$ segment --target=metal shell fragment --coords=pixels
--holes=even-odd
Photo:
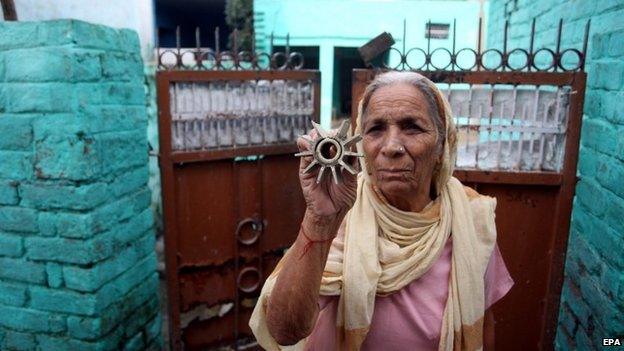
[[[354,135],[348,138],[348,133],[350,125],[349,120],[344,120],[335,134],[327,132],[318,124],[312,121],[313,126],[317,133],[317,137],[313,139],[306,135],[302,136],[309,143],[309,149],[294,155],[298,157],[312,156],[314,160],[305,168],[304,173],[310,173],[315,166],[320,166],[316,182],[320,183],[328,168],[331,172],[333,179],[337,185],[340,181],[340,177],[341,173],[339,167],[354,175],[358,172],[351,167],[346,158],[350,156],[357,157],[363,157],[363,154],[350,151],[350,147],[354,145],[362,139],[361,135]],[[330,152],[332,149],[335,153]]]

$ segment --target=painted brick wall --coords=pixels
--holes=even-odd
[[[531,20],[536,17],[536,48],[547,45],[554,48],[557,26],[560,18],[564,19],[562,47],[581,47],[586,19],[592,19],[587,66],[588,77],[578,171],[581,180],[577,183],[568,248],[556,343],[558,350],[587,350],[602,349],[602,338],[624,337],[624,197],[624,83],[624,0],[583,1],[579,0],[548,0],[539,1],[517,0],[491,0],[488,27],[488,43],[490,47],[502,47],[504,21],[507,17],[510,22],[510,47],[522,46],[528,48]]]
[[[148,188],[147,116],[146,112],[143,69],[137,33],[72,20],[0,23],[0,350],[132,350],[161,348],[160,323],[152,211],[149,207],[151,194]]]

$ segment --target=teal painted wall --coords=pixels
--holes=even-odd
[[[403,45],[403,20],[407,19],[407,31],[405,44],[408,49],[414,47],[426,48],[425,29],[427,21],[451,24],[451,34],[453,19],[457,18],[457,48],[470,47],[475,48],[477,44],[477,31],[481,4],[477,1],[417,1],[399,0],[393,1],[369,0],[254,0],[254,23],[258,47],[264,50],[269,50],[269,39],[271,32],[278,38],[274,40],[274,45],[285,45],[285,35],[290,33],[290,46],[319,46],[320,56],[318,65],[322,75],[321,92],[321,122],[326,127],[330,126],[332,112],[334,57],[334,47],[350,47],[357,48],[384,31],[390,32],[396,41],[395,47],[400,49]],[[451,48],[452,41],[449,35],[449,39],[432,39],[431,48],[442,47]],[[398,55],[390,54],[390,64],[398,62]],[[484,9],[487,14],[487,2]]]
[[[531,19],[536,17],[536,47],[547,45],[554,48],[557,24],[560,17],[564,18],[562,47],[582,47],[583,30],[587,19],[592,19],[588,59],[586,69],[588,76],[578,168],[579,181],[576,188],[565,270],[565,279],[561,299],[556,345],[557,350],[594,350],[603,349],[602,338],[615,338],[624,336],[624,232],[624,85],[624,0],[598,1],[564,0],[535,1],[518,0],[516,9],[512,10],[510,16],[510,42],[512,46],[528,47]],[[504,26],[506,0],[492,0],[490,6],[489,45],[502,47],[502,31],[495,30]]]
[[[73,20],[59,20],[44,22],[0,22],[0,198],[0,350],[107,350],[161,348],[160,322],[152,211],[149,207],[151,194],[148,188],[147,117],[145,105],[144,74],[137,33],[130,30],[120,30]]]

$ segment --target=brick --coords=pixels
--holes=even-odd
[[[0,160],[2,160],[2,164],[0,166],[0,178],[3,178],[15,180],[24,180],[31,179],[34,173],[33,168],[32,152],[16,151],[4,151],[0,150]]]
[[[12,68],[6,72],[6,80],[9,82],[43,82],[66,81],[68,82],[96,80],[100,78],[101,74],[100,57],[101,51],[86,50],[73,48],[45,47],[43,48],[30,48],[26,49],[12,50],[10,55],[6,55],[6,64]]]
[[[99,25],[77,20],[72,20],[72,38],[76,45],[80,47],[106,49],[119,50],[121,47],[119,31],[110,27]]]
[[[614,146],[617,144],[613,141],[617,139],[618,131],[609,123],[603,120],[593,118],[589,118],[583,121],[582,136],[582,141],[584,145],[589,146],[598,151],[607,154],[614,154],[615,151]]]
[[[585,178],[577,183],[576,192],[576,196],[587,209],[592,212],[595,216],[602,217],[607,207],[606,204],[606,200],[604,194],[606,191],[600,187],[597,183],[590,178]]]
[[[120,224],[112,233],[113,234],[110,240],[114,241],[116,248],[118,249],[120,245],[124,245],[135,240],[143,234],[148,231],[152,232],[154,223],[153,213],[151,209],[147,208],[137,215],[131,218],[126,222]]]
[[[91,130],[95,132],[109,132],[135,130],[140,130],[144,131],[147,123],[147,114],[145,106],[102,105],[97,106],[89,106],[85,108],[84,116],[81,116],[81,120],[88,119],[91,127]]]
[[[141,80],[143,75],[143,68],[142,61],[139,54],[135,54],[108,52],[110,53],[103,54],[101,58],[102,62],[102,75],[105,79],[125,81]]]
[[[135,351],[144,350],[145,345],[144,342],[143,337],[143,333],[139,332],[131,338],[126,342],[123,348],[124,351]]]
[[[568,280],[564,283],[561,296],[563,301],[567,302],[567,304],[571,311],[579,322],[586,327],[589,319],[589,316],[593,314],[591,310],[582,298],[580,290],[576,287],[575,283]]]
[[[4,82],[5,80],[5,76],[6,72],[5,67],[6,66],[5,63],[4,53],[1,53],[0,51],[0,82]]]
[[[42,284],[45,283],[45,266],[41,264],[22,259],[6,258],[0,258],[0,278],[26,282]]]
[[[46,263],[46,269],[48,286],[54,288],[58,288],[62,286],[63,282],[63,275],[62,266],[58,264],[54,263]]]
[[[19,183],[16,181],[0,180],[0,205],[14,205],[18,204],[19,200],[17,189]]]
[[[33,286],[30,290],[30,305],[35,309],[54,312],[59,312],[89,316],[97,314],[97,303],[95,295],[79,293],[67,290],[52,289],[43,287]]]
[[[11,282],[6,282],[0,281],[0,304],[5,305],[18,306],[22,306],[26,303],[27,285],[19,283]]]
[[[148,168],[146,163],[134,169],[130,170],[125,173],[118,176],[115,180],[110,186],[112,193],[117,197],[122,196],[134,191],[138,190],[142,188],[146,188],[147,182],[149,178],[149,173]]]
[[[57,213],[57,217],[56,226],[58,234],[63,237],[86,239],[93,237],[96,233],[101,232],[95,226],[93,220],[93,213]]]
[[[595,350],[595,346],[596,344],[591,341],[587,334],[583,329],[579,329],[575,336],[575,343],[578,348],[576,349],[579,351],[591,351]]]
[[[105,183],[94,183],[77,186],[43,183],[35,183],[33,184],[25,184],[20,187],[20,193],[22,197],[22,204],[27,206],[45,210],[54,209],[87,210],[94,208],[110,199],[111,195]]]
[[[0,50],[12,49],[15,48],[36,46],[38,43],[33,42],[33,38],[37,37],[38,25],[36,22],[0,22],[0,32],[4,34],[0,38]]]
[[[584,145],[581,145],[579,153],[578,170],[583,180],[589,177],[595,178],[597,174],[599,164],[598,159],[600,157],[598,153],[593,149]]]
[[[112,133],[106,133],[100,134],[96,137],[97,141],[100,145],[102,166],[105,173],[114,172],[124,169],[131,168],[147,164],[148,160],[148,148],[145,136],[145,131],[139,131]]]
[[[30,237],[25,239],[26,255],[29,259],[36,260],[46,260],[66,263],[83,264],[88,264],[96,262],[108,257],[113,253],[112,243],[102,238],[96,238],[88,241],[63,238],[54,238]]]
[[[145,325],[158,313],[159,309],[159,304],[158,300],[155,296],[147,302],[136,310],[132,312],[132,318],[127,320],[125,324],[125,336],[129,337],[142,330]]]
[[[154,252],[140,261],[134,266],[113,280],[107,283],[97,292],[98,300],[98,309],[103,310],[122,296],[126,295],[131,290],[137,286],[143,281],[156,271],[156,257]]]
[[[96,340],[107,333],[118,325],[120,321],[127,319],[127,317],[134,314],[133,312],[147,301],[157,296],[157,291],[159,284],[158,275],[154,273],[123,297],[118,298],[112,305],[101,311],[96,317],[72,316],[68,317],[68,327],[69,335],[75,338],[87,340]]]
[[[17,207],[0,207],[0,230],[34,233],[38,231],[37,216],[37,212],[32,209]]]
[[[624,45],[621,44],[624,43],[624,31],[618,31],[610,33],[609,37],[608,46],[608,51],[606,52],[609,56],[617,58],[621,58],[624,54]]]
[[[39,230],[40,230],[38,234],[40,236],[49,237],[57,235],[57,227],[58,217],[56,212],[40,212],[37,219]]]
[[[136,31],[128,29],[120,29],[119,32],[120,48],[122,51],[134,53],[139,53],[141,49],[139,37]]]
[[[121,339],[122,331],[121,329],[117,329],[108,335],[98,341],[92,342],[71,339],[66,337],[60,337],[44,335],[37,335],[36,338],[40,349],[48,351],[65,351],[69,350],[92,351],[97,351],[116,350]]]
[[[599,280],[602,288],[607,295],[609,299],[616,303],[617,303],[618,294],[622,280],[624,279],[624,273],[619,270],[614,269],[607,264],[603,264],[603,268],[599,277]]]
[[[576,318],[566,303],[562,303],[559,314],[559,319],[558,323],[560,327],[561,325],[569,335],[574,335],[578,326],[578,322]]]
[[[46,312],[38,311],[32,309],[0,305],[0,325],[12,329],[37,332],[48,332],[53,333],[65,331],[66,327],[65,317],[59,315]]]
[[[604,328],[607,333],[620,333],[624,327],[624,317],[619,311],[617,307],[605,294],[599,286],[599,283],[592,277],[587,277],[579,282],[582,296],[592,310],[591,316],[596,319]]]
[[[598,173],[597,178],[599,183],[606,188],[610,190],[621,198],[624,198],[624,188],[622,185],[622,179],[624,179],[624,163],[610,157],[604,157],[601,161],[604,166],[598,168],[602,171]]]
[[[148,189],[143,189],[131,194],[120,198],[116,201],[109,203],[98,208],[91,214],[92,218],[92,227],[94,231],[98,231],[108,230],[123,221],[142,213],[144,209],[148,207],[150,202],[150,194]]]
[[[39,179],[51,179],[88,180],[97,177],[101,172],[101,167],[99,153],[95,148],[93,137],[83,133],[75,133],[77,134],[53,135],[36,142],[35,147],[35,173]]]
[[[573,338],[562,328],[560,327],[557,331],[555,342],[555,350],[560,351],[565,351],[572,350],[576,349],[575,343]]]
[[[145,325],[144,334],[145,334],[145,338],[148,342],[152,340],[157,339],[160,335],[161,337],[162,323],[162,319],[160,314],[158,314],[150,321]]]
[[[71,83],[14,83],[10,84],[6,84],[5,88],[7,111],[12,112],[26,113],[33,112],[68,112],[75,111],[77,107],[74,88]]]
[[[24,333],[8,330],[6,334],[4,342],[3,349],[18,350],[26,350],[24,351],[33,350],[36,348],[35,335],[28,333]]]
[[[612,228],[618,233],[624,233],[624,221],[622,217],[624,213],[624,199],[613,195],[608,197],[610,200],[609,205],[606,210],[605,222]]]
[[[145,105],[146,100],[145,89],[142,78],[140,81],[129,83],[121,83],[117,82],[113,83],[102,83],[102,104],[121,105]]]
[[[0,232],[0,256],[18,257],[23,254],[23,250],[22,237],[16,235],[5,233]]]
[[[103,285],[136,264],[140,260],[150,253],[154,251],[155,240],[152,233],[149,233],[124,250],[120,251],[117,255],[107,260],[88,268],[84,268],[75,266],[64,266],[63,271],[66,282],[66,286],[71,289],[86,292],[94,291],[98,289]]]
[[[5,115],[0,118],[0,135],[3,135],[0,139],[0,150],[5,150],[28,151],[32,148],[32,123],[33,115]]]

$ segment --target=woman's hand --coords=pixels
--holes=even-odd
[[[332,222],[335,220],[341,221],[343,217],[353,205],[356,199],[357,183],[357,175],[354,175],[340,167],[337,170],[341,175],[339,184],[335,184],[330,172],[327,169],[320,183],[316,182],[320,167],[315,166],[310,173],[302,173],[313,160],[312,156],[301,157],[299,172],[300,182],[307,206],[307,210],[306,217],[309,216],[316,222],[321,223]],[[297,144],[300,151],[304,151],[308,150],[312,147],[304,137],[298,137]],[[347,156],[346,159],[354,169],[359,170],[359,164],[357,157]],[[317,132],[313,130],[307,135],[312,139],[317,138]]]

